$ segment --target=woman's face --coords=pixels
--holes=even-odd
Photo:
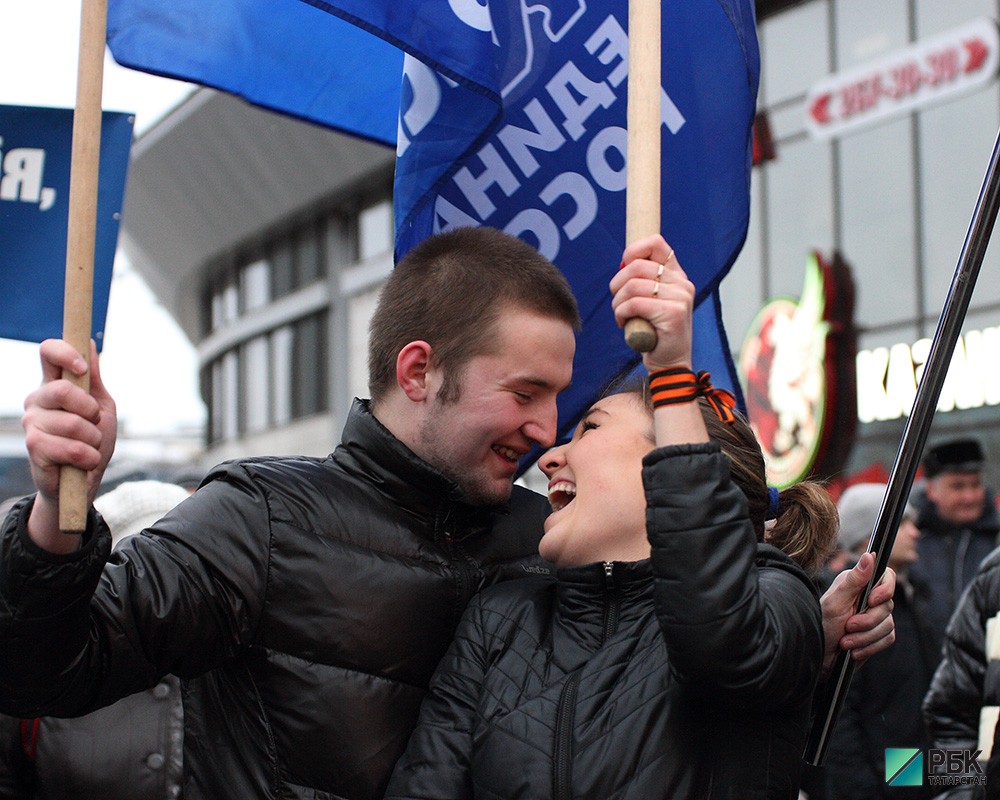
[[[648,557],[649,547],[645,529],[645,499],[641,475],[641,460],[653,447],[652,420],[637,394],[619,394],[602,399],[587,412],[568,443],[552,449],[541,458],[539,464],[549,481],[548,494],[553,510],[545,522],[545,532],[539,545],[539,552],[546,560],[559,566],[581,565],[598,561],[633,561]]]

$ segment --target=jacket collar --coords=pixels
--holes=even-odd
[[[557,568],[556,574],[559,582],[560,603],[574,603],[583,597],[602,598],[607,595],[616,594],[622,598],[634,598],[644,595],[651,586],[652,570],[650,559],[634,562],[600,562],[579,566]]]
[[[361,475],[392,499],[393,503],[422,515],[433,515],[435,526],[462,532],[467,535],[484,527],[491,527],[496,516],[509,514],[509,505],[485,507],[468,504],[461,487],[418,456],[399,440],[372,415],[367,400],[355,398],[346,421],[341,440],[332,457],[345,471]]]

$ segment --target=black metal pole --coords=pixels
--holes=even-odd
[[[998,134],[981,191],[917,391],[867,550],[875,554],[876,562],[873,577],[859,598],[858,610],[866,609],[868,596],[886,568],[909,492],[929,431],[933,416],[992,232],[1000,205],[1000,132]],[[848,652],[841,651],[826,682],[822,686],[804,756],[807,763],[821,766],[833,730],[851,682],[855,665]]]

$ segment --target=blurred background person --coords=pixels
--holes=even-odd
[[[964,590],[976,574],[982,561],[997,546],[1000,520],[992,500],[993,493],[986,488],[983,481],[984,457],[980,443],[971,437],[940,442],[926,450],[923,458],[924,480],[911,494],[911,501],[917,509],[917,525],[921,531],[920,560],[912,569],[912,575],[926,584],[930,591],[928,615],[935,642],[935,650],[940,651],[946,627]]]
[[[69,719],[52,718],[22,719],[0,716],[0,800],[173,800],[181,797],[182,773],[183,717],[179,680],[170,674],[155,686],[87,715]],[[179,485],[153,480],[130,481],[96,498],[94,504],[110,527],[114,547],[160,519],[166,512],[189,495],[191,490]]]
[[[894,787],[885,785],[885,747],[926,748],[930,744],[920,708],[939,656],[927,618],[928,588],[913,576],[913,565],[918,562],[918,542],[924,542],[915,523],[916,508],[906,505],[889,558],[889,566],[897,572],[893,614],[896,624],[896,644],[873,657],[854,675],[823,766],[825,800],[876,800],[880,798],[931,798],[931,787]],[[847,487],[837,504],[840,521],[839,546],[851,555],[848,568],[866,551],[887,487],[881,483],[864,483]]]

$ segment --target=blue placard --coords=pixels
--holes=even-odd
[[[4,287],[0,295],[0,337],[36,342],[62,336],[73,118],[73,109],[0,106],[0,273]],[[103,112],[95,246],[92,336],[101,348],[129,160],[134,116],[119,112]]]

